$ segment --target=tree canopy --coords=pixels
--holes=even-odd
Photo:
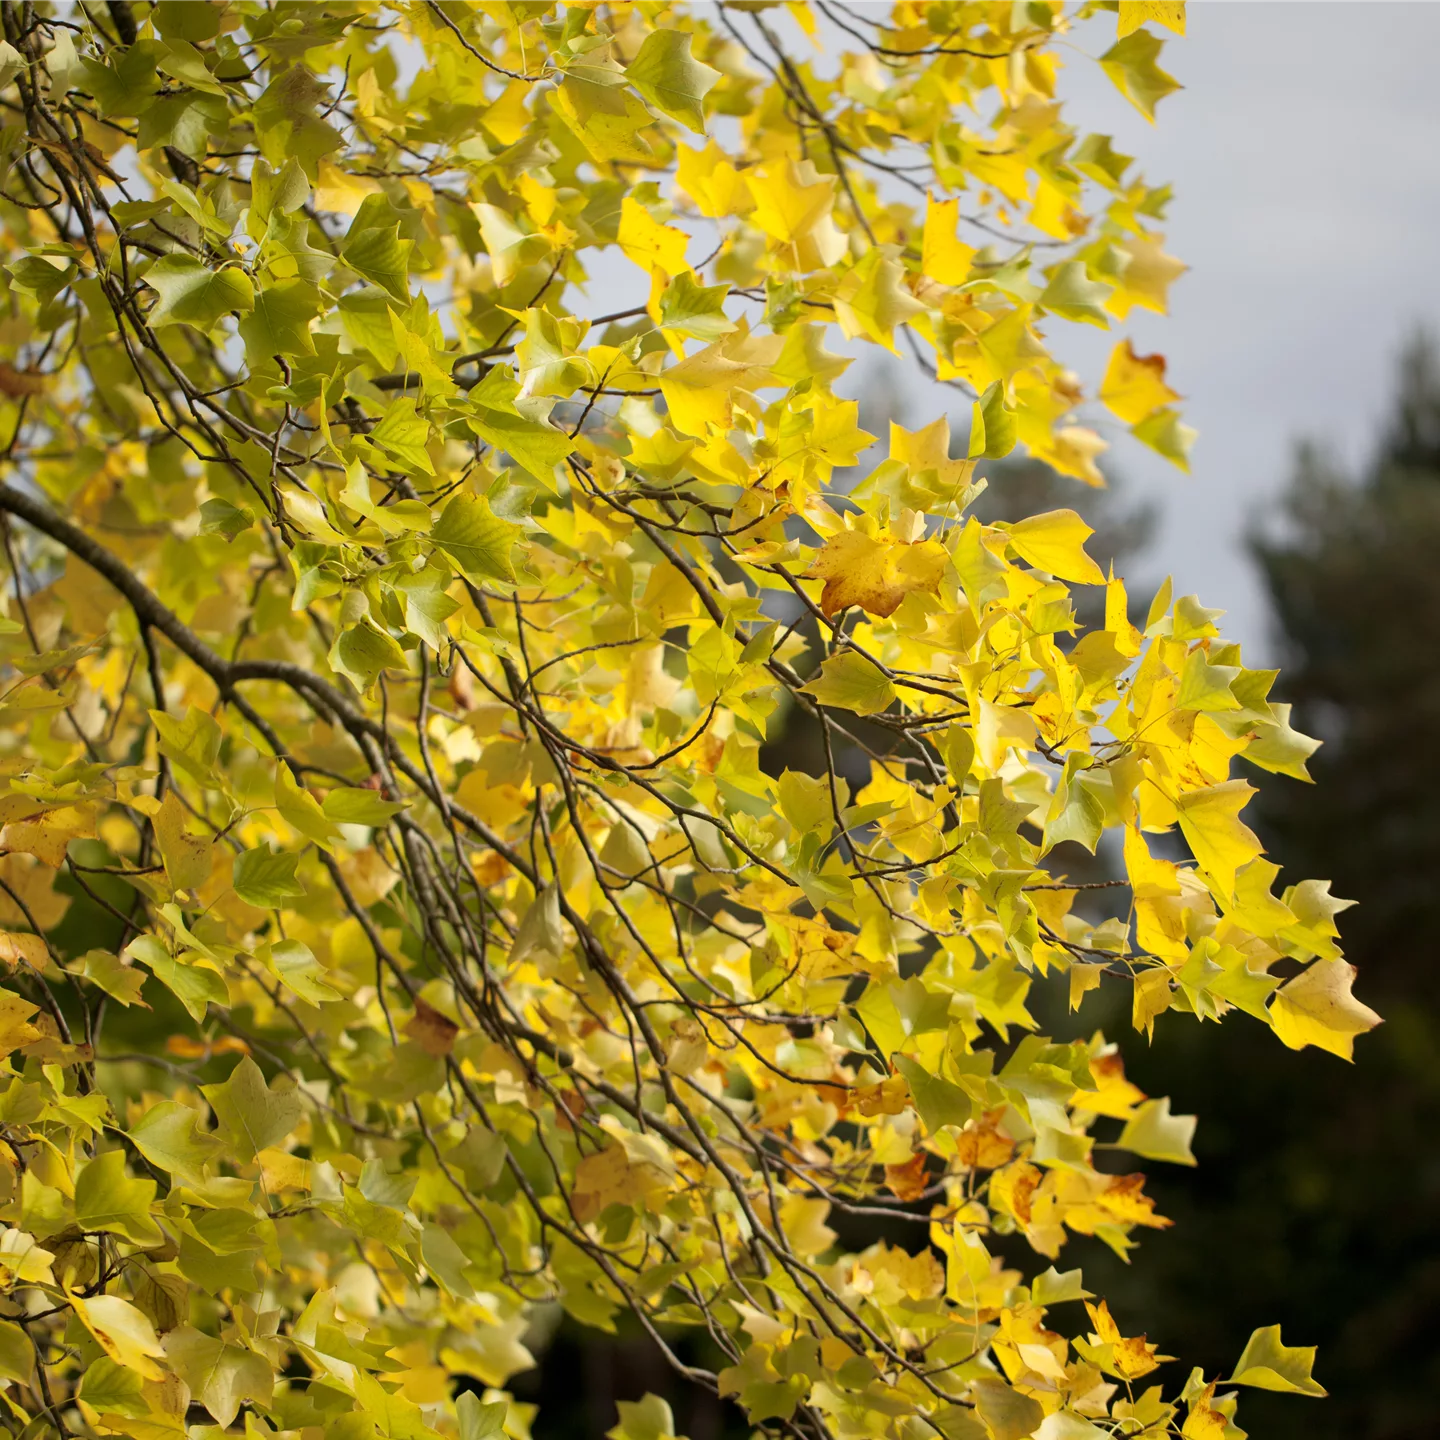
[[[1077,36],[1145,118],[1176,85],[1157,60],[1184,7],[1168,3],[633,4],[92,2],[67,11],[26,1],[1,9],[5,257],[0,503],[9,573],[0,710],[0,1035],[8,1080],[0,1095],[0,1424],[25,1435],[517,1437],[531,1416],[504,1391],[546,1306],[602,1330],[631,1314],[686,1379],[728,1398],[764,1434],[963,1440],[1086,1440],[1140,1432],[1241,1440],[1230,1383],[1319,1396],[1311,1351],[1258,1328],[1228,1376],[1151,1379],[1164,1357],[1060,1265],[1069,1236],[1094,1236],[1126,1255],[1160,1217],[1130,1157],[1190,1165],[1194,1121],[1127,1081],[1116,1041],[1039,1035],[1031,1000],[1056,988],[1079,1013],[1091,991],[1124,989],[1139,1033],[1167,1010],[1267,1027],[1278,1044],[1349,1054],[1378,1017],[1354,997],[1325,882],[1284,886],[1241,815],[1255,790],[1234,762],[1302,780],[1313,747],[1198,599],[1161,588],[1133,624],[1124,580],[1098,567],[1071,508],[984,523],[968,512],[986,463],[1018,448],[1083,484],[1100,485],[1101,426],[1121,425],[1183,467],[1190,442],[1163,361],[1118,338],[1102,375],[1080,377],[1064,360],[1070,326],[1119,327],[1135,308],[1161,310],[1183,266],[1163,246],[1167,190],[1066,116],[1056,88]],[[954,388],[973,416],[959,455],[945,420],[867,435],[843,376],[870,353]],[[760,751],[792,706],[816,719],[816,754],[775,774]],[[616,1440],[670,1437],[673,1413],[658,1396],[621,1408]],[[1072,881],[1064,855],[1108,843],[1125,880]],[[1103,916],[1083,904],[1090,883],[1119,891]]]

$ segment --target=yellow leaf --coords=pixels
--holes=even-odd
[[[890,459],[908,467],[913,478],[932,472],[934,478],[928,487],[944,501],[957,501],[964,493],[975,468],[972,460],[949,458],[950,427],[948,418],[943,416],[924,427],[910,432],[892,421],[889,432]]]
[[[55,1284],[52,1265],[55,1255],[38,1245],[33,1235],[17,1228],[6,1228],[0,1235],[0,1271],[8,1272],[15,1283],[28,1285]]]
[[[1146,1100],[1126,1125],[1117,1143],[1119,1147],[1147,1158],[1192,1166],[1196,1164],[1191,1148],[1197,1122],[1195,1116],[1171,1114],[1169,1097]]]
[[[73,1294],[70,1302],[76,1313],[105,1351],[116,1363],[139,1374],[145,1380],[158,1381],[166,1374],[155,1358],[164,1354],[150,1319],[133,1305],[119,1296],[102,1294],[87,1300]]]
[[[1061,579],[1085,584],[1105,584],[1105,576],[1096,563],[1084,551],[1084,543],[1094,531],[1074,511],[1065,509],[1027,518],[1014,524],[1008,532],[1011,546],[1031,565]]]
[[[1170,1007],[1173,997],[1170,972],[1166,968],[1158,967],[1140,971],[1135,977],[1133,987],[1132,1024],[1137,1031],[1142,1031],[1153,1037],[1153,1025],[1156,1018]]]
[[[1317,1347],[1289,1347],[1282,1343],[1280,1325],[1273,1325],[1254,1330],[1228,1383],[1251,1385],[1257,1388],[1322,1397],[1327,1393],[1311,1375]]]
[[[1100,64],[1120,91],[1153,123],[1155,105],[1166,96],[1180,88],[1179,83],[1156,64],[1164,43],[1147,30],[1134,30],[1126,34],[1122,28],[1121,37],[1100,59]]]
[[[152,818],[156,838],[171,886],[177,890],[195,890],[205,883],[210,874],[212,846],[210,841],[190,834],[184,809],[180,804],[173,789],[168,789],[159,812]]]
[[[1355,967],[1341,959],[1319,959],[1276,991],[1270,1006],[1270,1019],[1277,1036],[1292,1050],[1314,1045],[1349,1060],[1353,1058],[1353,1039],[1380,1024],[1382,1017],[1354,997],[1351,988],[1357,973]]]
[[[781,1228],[796,1253],[804,1257],[820,1254],[836,1242],[836,1233],[825,1223],[832,1208],[828,1200],[792,1194],[785,1198],[780,1207]]]
[[[1185,0],[1119,0],[1119,10],[1117,35],[1122,38],[1150,20],[1182,35],[1186,33],[1186,11]]]
[[[1236,871],[1260,855],[1263,849],[1258,837],[1237,817],[1256,790],[1243,780],[1233,780],[1184,793],[1175,801],[1182,832],[1200,866],[1230,895],[1234,889]]]
[[[1177,401],[1180,397],[1165,383],[1166,363],[1164,356],[1157,354],[1142,356],[1136,354],[1129,338],[1113,349],[1099,392],[1099,398],[1114,414],[1129,424],[1139,423],[1153,412]]]
[[[787,160],[783,170],[745,176],[755,206],[751,219],[771,240],[774,249],[798,271],[808,271],[833,266],[845,252],[845,241],[831,219],[836,181],[833,176],[820,177],[811,163]]]
[[[43,938],[37,935],[21,932],[0,931],[0,962],[11,972],[22,962],[37,970],[44,970],[49,962],[49,953]]]
[[[492,273],[497,284],[506,286],[525,265],[538,259],[549,251],[549,242],[544,236],[522,230],[511,213],[494,205],[478,202],[470,206],[480,226],[481,236],[491,260]]]
[[[678,166],[676,179],[680,188],[693,198],[701,214],[711,218],[749,214],[756,207],[751,186],[731,162],[725,151],[713,139],[701,151],[683,145],[677,147]]]
[[[885,537],[875,537],[856,531],[844,531],[829,539],[806,573],[806,578],[825,580],[820,606],[828,617],[850,606],[858,606],[868,613],[883,617],[891,615],[910,592],[936,593],[949,558],[942,544],[932,539],[907,544]]]
[[[1061,473],[1077,478],[1093,488],[1104,488],[1105,476],[1096,463],[1097,458],[1109,448],[1107,443],[1096,431],[1084,426],[1062,426],[1054,432],[1051,444],[1047,447],[1032,446],[1035,454]]]
[[[647,273],[658,268],[671,278],[689,269],[684,257],[690,236],[677,228],[662,224],[655,220],[646,208],[627,195],[622,202],[618,242],[625,256]]]
[[[55,810],[36,820],[6,824],[0,835],[0,850],[32,854],[45,865],[57,870],[64,862],[69,843],[74,838],[95,834],[93,816],[79,809],[69,807]]]
[[[1196,1402],[1190,1410],[1181,1429],[1182,1440],[1223,1440],[1227,1422],[1223,1414],[1212,1409],[1208,1405]]]
[[[1069,969],[1069,1009],[1072,1013],[1079,1008],[1085,994],[1101,986],[1105,965],[1073,962]]]
[[[32,1043],[40,1038],[41,1032],[27,1021],[39,1009],[38,1005],[8,991],[0,991],[0,1056],[7,1055],[16,1049]]]
[[[1118,276],[1111,277],[1118,286],[1106,302],[1106,309],[1123,320],[1136,306],[1164,314],[1168,308],[1168,288],[1187,268],[1183,262],[1165,252],[1162,237],[1142,235],[1126,240],[1116,248],[1125,259]]]
[[[959,215],[959,199],[936,201],[933,196],[928,196],[923,238],[921,267],[924,274],[944,285],[958,286],[968,278],[972,262],[978,251],[958,240],[956,232]]]
[[[672,426],[682,434],[705,438],[712,428],[728,431],[731,421],[731,391],[759,389],[774,382],[770,367],[778,358],[784,337],[771,335],[753,337],[743,327],[666,370],[660,379]]]
[[[898,354],[893,336],[894,327],[924,312],[925,308],[904,286],[904,270],[898,259],[881,247],[875,247],[848,273],[836,288],[834,299],[836,321],[847,338],[865,337]]]

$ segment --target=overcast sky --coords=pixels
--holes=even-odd
[[[1265,603],[1244,550],[1244,534],[1288,477],[1294,441],[1304,435],[1334,442],[1353,463],[1363,459],[1388,411],[1393,356],[1416,325],[1440,321],[1440,100],[1434,72],[1440,49],[1440,5],[1423,3],[1201,0],[1189,6],[1188,35],[1167,44],[1162,64],[1187,88],[1161,102],[1153,129],[1114,91],[1098,68],[1080,59],[1062,82],[1076,126],[1114,134],[1117,149],[1138,156],[1149,179],[1175,182],[1167,247],[1193,267],[1173,289],[1170,317],[1133,312],[1137,348],[1169,356],[1171,383],[1186,396],[1186,416],[1201,432],[1188,479],[1125,436],[1113,452],[1135,495],[1156,498],[1165,517],[1152,568],[1175,573],[1177,593],[1198,592],[1205,604],[1228,607],[1227,633],[1245,642],[1248,660],[1274,658]]]

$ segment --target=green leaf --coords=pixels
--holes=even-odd
[[[1275,717],[1274,724],[1261,723],[1255,726],[1255,736],[1242,753],[1243,758],[1265,770],[1307,781],[1311,779],[1306,763],[1320,745],[1319,741],[1294,729],[1291,723],[1291,705],[1284,702],[1271,702],[1270,707]]]
[[[114,118],[142,115],[154,103],[156,62],[164,52],[164,46],[152,38],[142,38],[124,50],[107,55],[103,64],[83,56],[80,63],[84,73],[84,86],[92,95],[101,113]]]
[[[403,804],[386,800],[375,790],[360,788],[341,788],[330,791],[325,797],[322,806],[323,813],[330,820],[338,824],[354,824],[374,827],[382,825],[404,808]]]
[[[1198,433],[1195,429],[1183,423],[1177,410],[1167,408],[1156,411],[1131,427],[1132,433],[1139,440],[1169,460],[1185,473],[1189,473],[1189,457]]]
[[[475,1285],[466,1273],[471,1261],[445,1228],[430,1223],[424,1227],[421,1240],[421,1258],[432,1277],[454,1296],[463,1300],[473,1299],[476,1294]],[[502,1404],[499,1408],[503,1414],[506,1407]]]
[[[445,552],[472,581],[494,580],[514,583],[513,550],[523,531],[518,527],[494,515],[486,498],[460,494],[451,499],[433,529],[432,538],[436,546]]]
[[[326,980],[327,973],[308,946],[297,940],[287,939],[270,946],[263,946],[259,952],[259,959],[272,970],[285,986],[310,1004],[318,1005],[339,999],[340,995]]]
[[[301,278],[280,281],[256,293],[253,311],[239,323],[239,332],[246,347],[248,361],[252,369],[269,362],[275,356],[315,355],[315,347],[309,329],[309,322],[319,311],[319,297],[315,286]]]
[[[93,949],[65,968],[82,975],[124,1006],[140,1003],[144,979],[143,973],[122,963],[114,953],[97,949]]]
[[[263,158],[257,158],[253,163],[251,171],[251,212],[262,219],[267,219],[274,213],[286,215],[300,209],[310,199],[311,189],[303,168],[292,155],[277,173]]]
[[[720,72],[694,59],[691,53],[692,34],[671,29],[655,29],[646,35],[635,58],[625,70],[625,76],[646,100],[696,133],[705,134],[703,98],[722,78]]]
[[[204,1185],[207,1167],[225,1150],[224,1141],[200,1127],[203,1115],[195,1108],[169,1100],[162,1100],[145,1112],[128,1130],[129,1137],[147,1160],[183,1181],[196,1186]]]
[[[961,1127],[973,1116],[973,1101],[961,1087],[932,1074],[913,1058],[898,1054],[892,1057],[896,1068],[905,1078],[926,1131],[933,1135],[946,1125]]]
[[[447,567],[435,563],[416,574],[401,577],[397,582],[396,590],[405,597],[405,628],[437,652],[444,647],[447,636],[445,622],[460,609],[460,604],[445,592],[453,578]],[[429,523],[427,514],[426,529]]]
[[[21,1326],[10,1320],[0,1320],[0,1379],[16,1381],[22,1384],[31,1384],[34,1375],[35,1353],[34,1348]]]
[[[222,1125],[237,1148],[239,1158],[248,1162],[261,1150],[276,1145],[287,1136],[299,1121],[302,1111],[301,1095],[293,1088],[274,1089],[268,1086],[260,1069],[250,1057],[245,1056],[238,1062],[225,1082],[201,1087]]]
[[[820,674],[809,681],[802,689],[824,705],[851,710],[860,714],[872,714],[885,710],[896,699],[896,691],[890,680],[869,661],[847,647],[840,655],[830,657],[822,663]]]
[[[282,762],[276,767],[275,800],[277,809],[282,818],[302,835],[328,852],[333,852],[335,842],[339,839],[339,833],[334,822],[326,816],[320,804],[308,790],[300,785],[289,765]]]
[[[126,1174],[124,1151],[114,1150],[100,1155],[81,1170],[75,1183],[75,1210],[77,1223],[86,1231],[115,1233],[136,1246],[148,1248],[160,1245],[165,1237],[151,1216],[150,1208],[158,1190],[155,1181],[135,1179]]]
[[[1034,1398],[1013,1389],[997,1378],[986,1377],[978,1381],[973,1388],[975,1407],[987,1430],[990,1440],[1020,1440],[1035,1433],[1044,1418],[1044,1410]]]
[[[616,1406],[620,1419],[620,1423],[606,1432],[607,1440],[675,1440],[675,1421],[670,1405],[661,1397],[648,1393],[638,1402],[619,1401]]]
[[[1112,292],[1112,286],[1089,280],[1085,264],[1079,260],[1059,264],[1039,300],[1040,305],[1063,318],[1108,329],[1109,319],[1103,305]]]
[[[1083,1271],[1079,1269],[1060,1273],[1053,1264],[1049,1269],[1036,1276],[1031,1287],[1032,1299],[1036,1305],[1047,1307],[1064,1302],[1093,1298],[1093,1293],[1083,1289]]]
[[[1100,57],[1100,64],[1120,91],[1150,120],[1154,121],[1154,107],[1160,100],[1182,87],[1156,64],[1164,43],[1148,30],[1139,29],[1121,39],[1108,51]]]
[[[1316,1354],[1316,1347],[1287,1347],[1281,1341],[1281,1328],[1278,1324],[1256,1329],[1247,1343],[1233,1375],[1227,1383],[1240,1384],[1276,1391],[1301,1394],[1319,1398],[1327,1394],[1326,1390],[1313,1379],[1311,1373]]]
[[[249,313],[254,306],[254,287],[249,277],[235,266],[214,272],[191,255],[177,253],[164,256],[147,270],[144,279],[161,297],[146,319],[152,328],[184,322],[207,332],[227,313]]]
[[[430,475],[435,473],[428,451],[431,429],[430,422],[418,414],[414,400],[407,396],[391,404],[379,423],[369,434],[369,440],[411,473]]]
[[[710,343],[738,328],[724,313],[724,301],[730,290],[729,284],[702,286],[696,282],[691,272],[684,271],[673,279],[665,288],[660,301],[662,327],[677,334]]]
[[[519,385],[505,369],[497,368],[490,371],[470,396],[476,410],[466,418],[469,426],[484,440],[509,456],[525,470],[543,483],[551,484],[554,468],[574,449],[574,442],[561,431],[520,415],[513,403],[519,393]]]
[[[7,88],[21,72],[28,68],[28,63],[23,55],[7,41],[0,41],[0,89]]]
[[[337,672],[344,675],[363,693],[371,688],[385,669],[408,670],[409,664],[406,654],[389,634],[379,631],[366,620],[338,633],[329,653],[329,663]]]
[[[213,497],[203,502],[200,508],[201,534],[220,534],[228,542],[254,524],[254,514],[247,509],[238,507],[223,499]]]
[[[345,334],[354,346],[370,352],[380,366],[390,370],[398,363],[399,349],[391,319],[393,303],[390,296],[381,289],[368,287],[357,291],[351,291],[340,298],[338,311]]]
[[[304,895],[306,890],[296,877],[299,856],[290,852],[274,850],[267,846],[243,851],[233,860],[232,881],[236,893],[247,903],[262,909],[278,908],[288,900]]]
[[[1240,667],[1209,664],[1205,650],[1197,648],[1187,655],[1181,670],[1179,689],[1174,702],[1176,709],[1206,712],[1237,711],[1242,706],[1230,687],[1241,675]]]
[[[124,1367],[104,1354],[86,1364],[80,1386],[79,1397],[98,1412],[116,1414],[132,1418],[144,1418],[152,1413],[144,1394],[144,1380],[135,1370]]]
[[[459,1426],[459,1440],[501,1440],[509,1407],[507,1401],[484,1403],[472,1389],[462,1393],[457,1399],[455,1405]]]
[[[247,1347],[227,1344],[188,1326],[183,1326],[171,1332],[165,1339],[166,1358],[221,1428],[229,1429],[245,1400],[253,1400],[268,1406],[273,1393],[277,1372],[267,1357]]]
[[[223,977],[204,956],[193,950],[185,951],[178,957],[171,955],[157,937],[143,934],[127,947],[125,954],[147,966],[155,977],[176,995],[194,1020],[203,1020],[208,1003],[226,1004],[229,1000],[229,993]]]
[[[181,40],[200,42],[213,39],[220,31],[223,6],[212,3],[198,3],[194,0],[158,0],[150,14],[157,31],[168,40]]]
[[[1196,1116],[1171,1115],[1168,1096],[1145,1101],[1126,1124],[1117,1143],[1119,1147],[1146,1158],[1193,1166],[1196,1162],[1190,1147],[1196,1126]]]
[[[972,417],[968,451],[969,458],[1001,458],[1013,451],[1018,435],[1017,416],[1013,407],[1007,403],[1004,383],[996,380],[972,406]]]
[[[400,239],[398,223],[387,227],[373,226],[363,229],[347,238],[341,250],[341,257],[349,267],[364,278],[379,286],[400,301],[409,301],[408,261],[415,242]]]
[[[188,708],[183,721],[177,721],[163,711],[153,710],[148,712],[157,733],[161,752],[193,778],[207,785],[216,785],[215,763],[219,755],[222,733],[216,720],[205,711],[193,706]]]
[[[78,277],[74,266],[56,256],[35,256],[24,256],[10,265],[8,271],[13,287],[32,295],[43,305],[50,301]]]

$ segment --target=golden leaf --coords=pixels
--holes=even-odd
[[[829,617],[850,606],[857,606],[874,615],[888,618],[911,592],[936,594],[948,561],[948,553],[938,541],[928,540],[907,543],[854,531],[844,531],[830,538],[805,574],[805,578],[824,579],[820,608]]]

